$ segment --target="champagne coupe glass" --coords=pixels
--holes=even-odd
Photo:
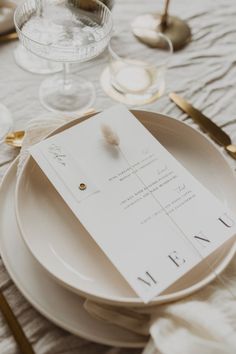
[[[41,85],[39,94],[41,103],[48,109],[52,111],[67,112],[75,112],[87,110],[92,104],[95,98],[95,93],[94,86],[86,80],[79,77],[75,74],[70,72],[70,63],[74,63],[87,61],[99,55],[105,48],[109,42],[112,30],[112,16],[110,11],[103,3],[98,0],[56,0],[48,2],[47,7],[47,11],[42,16],[38,16],[37,9],[37,5],[34,0],[26,0],[24,3],[20,4],[16,10],[14,19],[19,38],[24,46],[33,53],[41,57],[55,62],[59,62],[63,63],[63,72],[46,79]]]
[[[62,70],[62,66],[61,63],[53,62],[39,57],[34,54],[28,50],[20,43],[19,43],[14,51],[14,58],[17,65],[24,70],[34,74],[50,74],[58,72]]]
[[[23,69],[29,72],[36,74],[49,74],[58,72],[62,70],[62,65],[59,63],[49,61],[45,59],[43,59],[35,55],[28,50],[20,43],[19,43],[14,52],[14,58],[17,65]],[[45,0],[36,0],[37,8],[37,12],[38,16],[42,16],[43,12],[43,8],[46,7],[47,3]]]

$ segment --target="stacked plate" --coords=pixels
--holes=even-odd
[[[86,298],[97,302],[122,307],[144,307],[144,305],[95,243],[59,195],[32,158],[28,158],[18,178],[16,178],[17,166],[17,160],[12,164],[3,181],[0,196],[0,241],[1,253],[6,267],[15,283],[30,303],[34,306],[44,315],[55,323],[73,333],[96,342],[115,346],[134,347],[144,346],[148,338],[91,317],[82,306]],[[219,149],[205,136],[187,125],[172,118],[155,113],[140,111],[132,111],[135,115],[160,142],[201,182],[222,201],[236,212],[236,197],[235,178],[231,169]],[[153,299],[147,306],[152,306],[180,299],[200,289],[215,278],[215,274],[221,272],[228,264],[234,255],[236,247],[231,243],[212,255],[210,261],[215,270],[214,274],[204,261],[190,273],[186,275],[160,295]],[[80,123],[78,119],[56,130],[53,134],[60,132],[75,124]]]

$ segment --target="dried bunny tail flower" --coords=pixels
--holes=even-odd
[[[101,130],[104,138],[108,144],[118,146],[120,142],[120,140],[117,134],[112,130],[110,126],[106,124],[102,124],[101,126]]]

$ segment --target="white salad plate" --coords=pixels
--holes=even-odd
[[[0,245],[1,255],[6,268],[16,285],[28,301],[43,315],[56,324],[72,333],[89,340],[108,345],[123,347],[143,347],[147,341],[147,337],[141,336],[111,324],[100,321],[90,316],[85,310],[83,306],[84,299],[55,282],[33,257],[27,248],[20,234],[15,215],[14,198],[16,179],[17,159],[11,166],[3,180],[0,191]]]
[[[143,302],[133,291],[83,227],[43,173],[31,156],[26,162],[19,176],[16,188],[16,213],[18,222],[24,241],[35,258],[60,284],[83,296],[94,300],[119,306],[143,306]],[[219,149],[206,136],[184,123],[172,118],[155,113],[140,111],[132,111],[136,116],[151,132],[195,177],[232,210],[236,212],[236,182],[233,172]],[[234,255],[235,251],[235,245],[231,240],[207,259],[201,263],[161,294],[152,300],[149,305],[164,303],[180,299],[200,289],[214,279],[228,264]],[[79,123],[78,119],[56,130],[53,134],[60,132],[73,125]]]

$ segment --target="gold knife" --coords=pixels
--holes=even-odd
[[[10,307],[5,297],[1,291],[0,292],[0,309],[6,320],[18,345],[20,349],[22,354],[35,354],[35,352],[29,341],[23,331],[18,321]]]
[[[5,43],[9,41],[13,41],[18,39],[18,36],[16,32],[14,32],[12,33],[0,35],[0,44]]]
[[[236,160],[236,145],[232,144],[231,137],[225,132],[217,125],[211,120],[184,99],[175,93],[170,93],[169,96],[172,101],[183,111],[189,115],[200,127],[203,130],[209,134],[209,135],[215,142],[224,147],[227,152]]]

